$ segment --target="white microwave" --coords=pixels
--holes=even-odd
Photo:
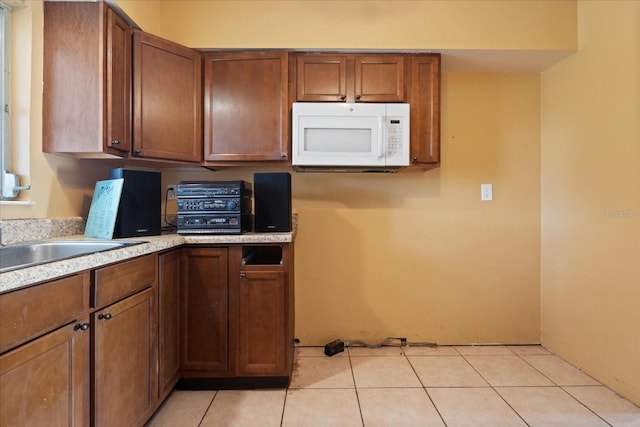
[[[392,172],[409,165],[409,151],[410,133],[409,118],[410,108],[409,104],[393,103],[293,103],[292,114],[292,164],[295,170],[300,171],[352,172],[369,171],[381,171]]]

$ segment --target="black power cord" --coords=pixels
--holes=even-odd
[[[344,342],[340,340],[335,340],[325,345],[324,350],[325,355],[332,356],[340,352],[343,352],[345,347],[355,347],[378,348],[385,346],[398,346],[402,347],[404,346],[408,347],[413,346],[438,347],[438,343],[428,342],[408,342],[406,337],[388,337],[379,343],[375,344],[369,344],[360,340],[352,340]],[[399,345],[394,345],[394,341],[399,341]]]
[[[164,219],[164,223],[168,225],[166,226],[161,227],[162,231],[172,231],[176,229],[177,228],[176,224],[174,224],[168,221],[167,217],[167,213],[168,197],[170,189],[168,187],[165,193]]]

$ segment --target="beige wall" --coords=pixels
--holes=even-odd
[[[442,168],[426,172],[408,172],[395,175],[293,175],[294,210],[299,213],[300,226],[296,245],[297,334],[304,344],[323,344],[332,338],[377,340],[389,335],[405,335],[412,340],[446,343],[491,342],[527,343],[539,341],[540,139],[540,83],[538,74],[474,74],[454,73],[442,75]],[[42,3],[30,2],[33,12],[33,30],[31,128],[31,160],[32,206],[3,207],[2,218],[86,215],[94,181],[105,177],[112,164],[95,161],[82,161],[41,154],[41,126]],[[252,179],[252,171],[227,173],[179,169],[164,171],[165,184],[185,179]],[[139,2],[129,11],[125,0],[121,6],[143,27],[164,28],[151,18],[158,3]],[[480,202],[479,189],[481,183],[494,183],[495,201]],[[271,45],[260,27],[253,34],[245,28],[245,33],[251,33],[253,46]],[[395,40],[401,46],[412,38],[396,29]],[[313,33],[305,43],[311,45],[319,33]],[[413,16],[407,8],[398,19]],[[359,17],[363,23],[372,16],[366,14]],[[476,33],[466,34],[470,45]],[[153,13],[143,14],[145,3]],[[192,40],[196,46],[207,42]],[[208,27],[199,34],[209,35]]]
[[[452,73],[442,77],[442,167],[428,172],[402,172],[394,175],[292,174],[293,206],[299,217],[299,229],[296,241],[296,333],[304,345],[322,345],[334,339],[366,339],[374,343],[390,335],[404,335],[415,341],[436,341],[441,344],[464,343],[539,343],[540,189],[540,75],[476,74]],[[164,180],[174,182],[185,179],[253,179],[252,171],[229,173],[165,171]],[[494,202],[480,202],[480,183],[494,183]]]
[[[427,172],[408,172],[390,176],[293,174],[293,204],[300,223],[296,244],[296,334],[305,345],[319,345],[336,338],[378,340],[390,335],[406,335],[411,340],[449,343],[492,342],[526,343],[539,342],[540,204],[540,74],[474,74],[452,73],[442,76],[442,168]],[[193,47],[415,48],[568,49],[575,47],[575,2],[509,2],[386,2],[246,2],[166,1],[147,5],[173,25],[156,25],[162,36]],[[252,179],[251,171],[228,173],[165,171],[165,183],[188,179]],[[145,30],[145,3],[121,0],[117,3]],[[494,183],[495,201],[480,202],[480,183]]]
[[[578,8],[580,51],[542,74],[542,271],[542,341],[547,347],[639,404],[640,396],[640,2],[619,1],[611,2],[581,1]]]
[[[298,212],[300,225],[296,243],[296,290],[297,334],[304,344],[323,344],[332,338],[376,340],[390,334],[439,343],[499,342],[518,343],[539,341],[542,312],[542,341],[552,349],[638,403],[640,376],[640,292],[638,288],[638,187],[638,2],[583,2],[577,22],[574,1],[454,2],[249,2],[160,2],[121,0],[117,2],[143,29],[194,47],[392,48],[545,51],[574,49],[579,21],[582,51],[542,75],[534,74],[486,74],[444,73],[442,88],[442,168],[423,173],[408,172],[390,176],[293,174],[294,210]],[[29,135],[19,143],[29,145],[33,206],[2,206],[0,218],[86,215],[94,181],[104,177],[112,164],[68,159],[41,154],[42,2],[26,1],[32,11],[33,36],[31,88],[28,97]],[[251,179],[252,171],[221,173],[181,169],[164,171],[165,183],[188,179]],[[479,183],[494,183],[495,201],[479,201]],[[542,173],[540,168],[541,110],[544,124]],[[603,216],[603,211],[630,212],[627,216]],[[542,308],[540,312],[540,284],[542,279]]]
[[[575,1],[534,1],[522,0],[505,2],[501,0],[413,1],[398,0],[382,1],[306,0],[302,1],[276,0],[263,1],[241,0],[226,1],[168,0],[157,2],[151,7],[138,0],[115,0],[146,31],[152,31],[147,25],[157,25],[147,18],[159,11],[165,24],[160,26],[161,36],[195,48],[297,48],[456,49],[575,50],[576,36]],[[183,22],[189,25],[176,25]]]
[[[375,341],[390,335],[403,335],[418,341],[435,341],[442,344],[479,342],[532,343],[539,341],[539,144],[539,75],[448,74],[444,76],[442,88],[442,168],[425,173],[409,172],[391,176],[366,175],[346,176],[300,175],[295,178],[295,205],[300,217],[300,231],[297,242],[296,308],[297,334],[304,344],[322,344],[339,337],[346,339],[360,338]],[[480,202],[480,183],[494,183],[494,202]]]

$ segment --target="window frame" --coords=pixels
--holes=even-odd
[[[0,165],[1,171],[10,169],[11,163],[11,137],[10,126],[11,122],[10,111],[10,100],[11,78],[10,67],[11,23],[11,9],[0,1],[0,37],[2,37],[0,44],[0,67],[2,70],[2,77],[0,83],[0,107],[2,111],[2,120],[0,120],[0,137],[2,140],[0,146]],[[0,173],[0,184],[2,183],[3,175],[4,174]]]

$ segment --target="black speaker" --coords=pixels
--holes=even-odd
[[[255,232],[289,232],[292,228],[291,224],[292,214],[291,191],[291,175],[286,172],[281,173],[254,173]]]
[[[117,215],[113,237],[118,238],[144,236],[161,235],[161,200],[162,196],[161,181],[161,173],[157,171],[117,168],[110,171],[110,179],[124,178],[123,188]]]

